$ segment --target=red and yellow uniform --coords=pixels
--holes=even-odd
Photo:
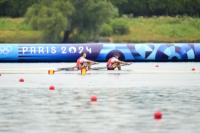
[[[83,57],[80,57],[77,61],[76,63],[76,67],[80,70],[84,67],[87,67],[87,64],[88,60]]]
[[[109,59],[107,63],[107,69],[109,70],[113,70],[117,67],[113,65],[119,62],[119,59],[115,58],[117,57],[113,57]]]

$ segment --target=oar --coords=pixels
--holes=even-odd
[[[121,66],[125,66],[132,65],[132,63],[128,63],[124,64],[121,64]]]
[[[105,66],[101,67],[90,68],[92,69],[90,70],[98,70],[107,69],[107,67]],[[121,66],[127,66],[132,64],[133,63],[129,63],[125,64],[121,64]]]
[[[93,66],[101,63],[98,62],[94,62],[90,64]]]
[[[103,66],[104,67],[99,67],[91,68],[91,70],[98,70],[107,69],[107,67]]]
[[[59,68],[56,70],[55,71],[55,72],[64,71],[74,71],[76,67],[76,66],[72,67]]]
[[[64,71],[76,71],[74,70],[78,67],[75,66],[73,67],[72,67],[58,68],[59,69],[55,70],[55,72]],[[100,64],[98,62],[94,62],[92,65]]]
[[[98,62],[89,62],[89,67],[99,64],[101,63]],[[92,69],[91,67],[90,69]]]

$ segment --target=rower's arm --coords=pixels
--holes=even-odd
[[[117,63],[123,64],[127,64],[127,62],[122,61],[118,60]]]
[[[87,60],[88,63],[94,64],[98,64],[99,63],[91,60]]]
[[[132,63],[121,61],[118,63],[125,65],[131,65]]]

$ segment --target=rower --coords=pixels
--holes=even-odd
[[[119,70],[121,70],[121,65],[129,65],[129,63],[119,60],[120,55],[118,54],[114,54],[114,56],[109,59],[107,63],[107,70],[115,70],[117,68]]]
[[[86,70],[89,70],[91,67],[91,65],[98,64],[98,62],[95,62],[91,60],[86,59],[87,54],[84,52],[82,54],[81,52],[81,57],[77,59],[76,66],[77,69],[80,70],[84,68],[86,68]]]

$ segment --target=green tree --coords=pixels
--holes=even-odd
[[[86,40],[90,41],[96,39],[98,36],[101,30],[100,30],[103,24],[107,22],[113,17],[116,15],[117,15],[117,10],[111,3],[106,0],[74,0],[73,3],[74,6],[76,10],[74,15],[73,17],[72,30],[75,29],[77,34],[73,35],[77,38],[78,38],[78,36],[82,37],[84,36]],[[77,39],[80,41],[81,41],[81,39]],[[84,39],[83,41],[85,41]],[[88,36],[85,36],[86,35]]]
[[[0,16],[4,16],[19,17],[24,15],[28,7],[34,4],[34,3],[38,3],[40,1],[38,0],[0,0]]]
[[[117,7],[121,15],[123,14],[126,9],[127,8],[123,6],[126,5],[127,5],[128,1],[129,0],[110,0],[110,1],[113,5]]]
[[[64,28],[68,27],[68,20],[67,16],[72,14],[73,10],[72,6],[70,5],[72,4],[67,1],[61,0],[59,1],[45,0],[40,3],[41,4],[36,4],[31,7],[26,14],[26,21],[36,30],[42,30],[44,34],[44,40],[47,42],[59,42],[61,39],[61,34]]]
[[[79,41],[84,42],[94,40],[98,36],[100,32],[100,28],[103,24],[107,22],[113,17],[117,15],[117,11],[111,3],[106,0],[43,0],[38,4],[36,4],[29,8],[26,15],[26,20],[34,29],[38,30],[42,30],[44,32],[45,42],[60,42]]]
[[[187,15],[194,16],[192,15],[199,16],[200,14],[200,0],[191,0],[193,1],[189,0],[183,0],[184,4],[184,8]]]
[[[135,16],[147,16],[158,15],[156,16],[165,15],[169,15],[171,16],[180,15],[199,16],[200,14],[200,0],[110,0],[111,2],[119,8],[121,14],[132,14]]]

